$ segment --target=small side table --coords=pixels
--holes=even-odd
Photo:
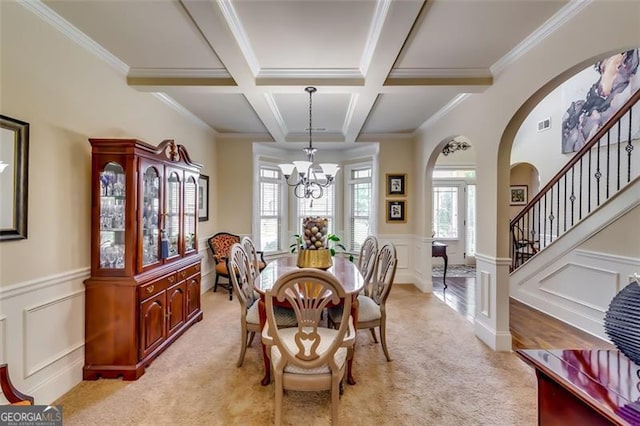
[[[432,242],[432,257],[442,257],[444,260],[444,271],[443,278],[444,290],[448,287],[446,283],[446,277],[448,262],[448,258],[446,250],[447,244],[442,243],[438,242]]]

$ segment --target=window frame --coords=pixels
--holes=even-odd
[[[377,197],[374,160],[355,163],[347,164],[344,169],[344,242],[348,252],[355,253],[359,253],[360,249],[354,247],[351,243],[353,238],[352,219],[352,209],[353,205],[352,186],[357,183],[369,182],[371,185],[371,198],[369,208],[369,235],[375,234],[375,214],[377,202]],[[367,168],[372,172],[369,178],[352,178],[352,174],[354,170],[362,170]]]
[[[286,185],[280,170],[276,164],[268,161],[258,160],[255,170],[254,180],[255,184],[254,211],[258,214],[254,214],[253,233],[253,239],[258,250],[262,250],[261,231],[260,227],[262,218],[267,217],[271,218],[272,216],[263,216],[261,207],[262,191],[262,182],[274,183],[278,185],[280,190],[280,202],[278,208],[279,211],[277,217],[280,219],[278,236],[279,248],[272,251],[264,251],[265,255],[288,252],[289,241],[288,234],[288,185]],[[275,171],[278,177],[276,178],[270,178],[262,177],[261,170],[266,169]]]

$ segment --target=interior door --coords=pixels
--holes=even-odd
[[[448,244],[447,252],[449,259],[449,264],[475,264],[475,184],[470,184],[463,180],[433,180],[433,220],[434,240]]]

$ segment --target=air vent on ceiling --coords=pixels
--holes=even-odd
[[[551,119],[549,118],[545,118],[547,119],[542,120],[537,123],[537,130],[540,132],[549,129],[551,125]]]

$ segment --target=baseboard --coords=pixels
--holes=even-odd
[[[476,319],[474,322],[474,327],[476,336],[494,351],[512,352],[512,335],[508,332],[503,332],[497,333],[493,330],[490,329]]]

